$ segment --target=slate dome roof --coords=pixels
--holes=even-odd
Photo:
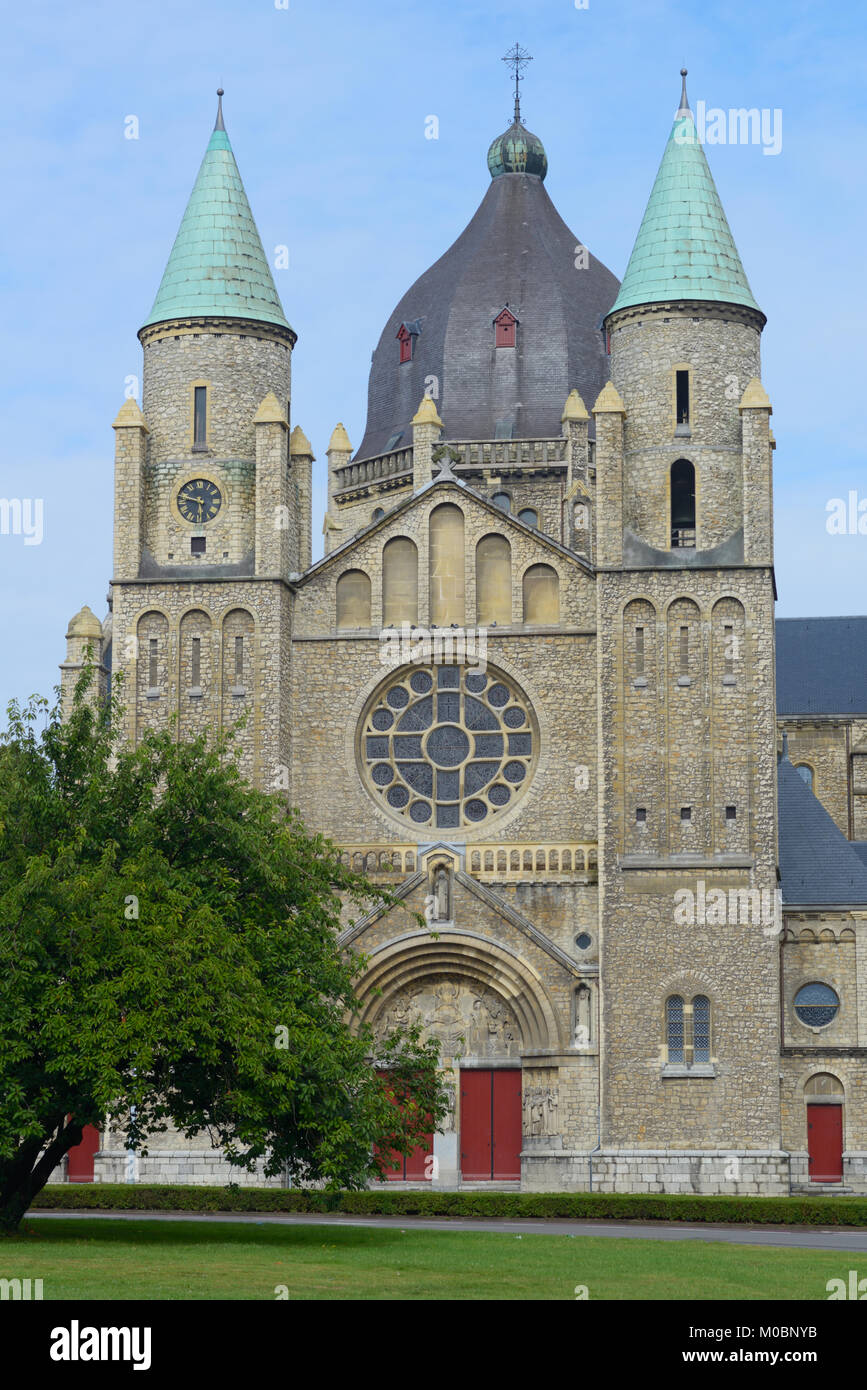
[[[356,458],[362,459],[411,444],[413,416],[433,377],[436,383],[435,403],[444,423],[443,439],[550,438],[559,436],[564,402],[574,387],[591,406],[609,376],[601,323],[617,296],[619,281],[603,264],[587,252],[587,268],[579,268],[583,242],[562,220],[542,182],[548,164],[542,143],[516,121],[489,149],[491,183],[476,213],[452,246],[407,291],[388,319],[371,362],[366,430]],[[496,348],[493,322],[506,305],[518,321],[516,348]],[[412,359],[401,364],[397,334],[405,324],[412,340]]]

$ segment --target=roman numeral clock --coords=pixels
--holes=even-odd
[[[217,485],[208,479],[191,479],[183,485],[177,494],[177,509],[182,518],[190,523],[198,525],[212,521],[218,514],[222,505],[222,495]]]

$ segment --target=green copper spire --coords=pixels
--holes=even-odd
[[[698,136],[686,92],[686,69],[680,70],[683,78],[681,101],[619,293],[612,310],[678,298],[740,304],[759,310],[751,291]]]
[[[150,315],[144,326],[175,318],[200,317],[230,317],[256,320],[288,326],[223,122],[221,88],[216,124],[201,165]]]

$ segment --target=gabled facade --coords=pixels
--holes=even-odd
[[[357,453],[340,423],[328,443],[324,557],[311,563],[311,444],[291,419],[290,363],[295,340],[276,293],[220,115],[142,341],[144,400],[125,403],[116,421],[115,554],[110,625],[84,609],[69,625],[66,696],[89,643],[126,680],[129,740],[176,717],[180,737],[248,718],[241,748],[246,775],[297,805],[306,824],[340,844],[348,861],[397,892],[397,905],[345,923],[340,945],[367,956],[361,1014],[377,1034],[415,1020],[437,1039],[453,1104],[447,1122],[395,1181],[520,1184],[526,1188],[787,1193],[793,1183],[867,1189],[867,867],[776,744],[771,405],[761,384],[760,337],[765,320],[751,292],[692,120],[685,89],[622,286],[564,225],[544,188],[544,146],[517,120],[490,148],[491,187],[467,230],[394,309],[372,360],[367,428]],[[225,1180],[224,1160],[165,1135],[137,1167],[141,1179]],[[95,1158],[96,1177],[121,1177],[128,1161],[108,1132]]]

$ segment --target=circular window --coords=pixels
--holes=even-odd
[[[531,709],[526,697],[506,675],[453,665],[439,665],[426,668],[413,667],[391,675],[370,701],[360,723],[360,756],[366,785],[380,804],[418,826],[441,830],[482,827],[518,801],[529,785],[538,741]]]
[[[575,943],[578,948],[582,950],[586,950],[591,945],[592,939],[588,933],[582,931],[575,939]]]
[[[815,982],[803,986],[797,993],[794,1000],[795,1012],[800,1021],[810,1027],[823,1027],[831,1023],[839,1010],[839,999],[835,991],[824,983]]]

